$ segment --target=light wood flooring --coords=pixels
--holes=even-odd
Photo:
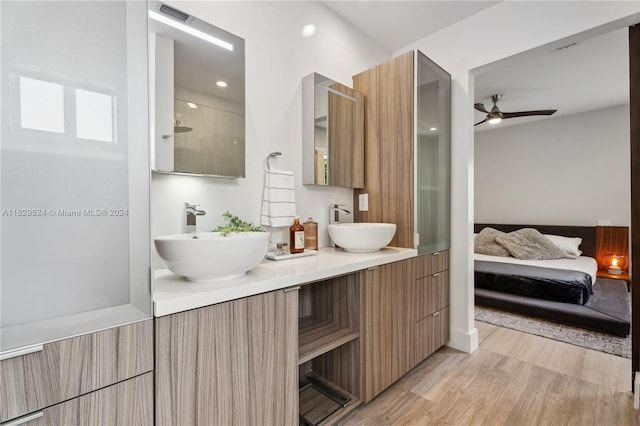
[[[360,407],[344,420],[343,425],[499,425],[640,425],[640,411],[633,410],[633,396],[631,392],[631,361],[627,359],[476,321],[480,339],[479,348],[474,354],[468,354],[445,347],[431,356],[382,394],[368,404]]]

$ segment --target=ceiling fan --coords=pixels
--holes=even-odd
[[[514,112],[501,112],[496,103],[502,98],[501,94],[490,95],[490,100],[493,102],[493,106],[489,112],[482,103],[475,103],[474,106],[475,109],[484,113],[487,113],[487,117],[483,120],[475,124],[474,127],[487,121],[492,124],[495,124],[504,119],[528,116],[543,115],[553,115],[558,109],[548,110],[538,110]]]

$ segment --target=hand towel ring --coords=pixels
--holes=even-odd
[[[271,152],[266,159],[266,165],[267,171],[270,171],[271,169],[270,160],[272,157],[276,157],[281,155],[281,152]]]

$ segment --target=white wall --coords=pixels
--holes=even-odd
[[[248,221],[259,224],[265,159],[271,151],[282,151],[282,156],[272,160],[273,167],[294,171],[296,179],[297,214],[304,220],[311,215],[319,224],[319,244],[324,247],[330,242],[326,228],[328,217],[328,205],[333,202],[352,205],[352,189],[306,187],[301,184],[301,102],[301,79],[314,71],[352,87],[351,76],[389,59],[391,54],[333,15],[327,8],[314,2],[210,2],[170,1],[173,6],[245,39],[246,59],[246,178],[231,180],[153,174],[152,182],[152,232],[154,236],[182,232],[184,201],[199,203],[208,214],[198,217],[198,230],[207,231],[222,223],[221,213],[228,210]],[[314,38],[301,37],[302,25],[310,22],[318,26]],[[288,229],[276,228],[273,241],[288,240]],[[154,266],[161,267],[161,260],[154,254]]]
[[[502,2],[393,53],[398,55],[412,49],[419,49],[445,69],[452,74],[452,207],[450,276],[451,282],[451,335],[450,346],[469,352],[475,351],[478,344],[473,315],[474,300],[473,292],[472,240],[474,216],[474,188],[473,82],[472,69],[548,43],[596,28],[593,32],[602,33],[640,21],[640,1],[556,1],[552,2],[518,1]]]
[[[547,119],[519,125],[475,133],[475,220],[479,223],[503,223],[596,226],[598,219],[609,219],[614,226],[630,226],[630,218],[629,105],[623,105],[584,113]]]

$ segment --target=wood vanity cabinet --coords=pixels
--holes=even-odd
[[[280,290],[156,318],[156,425],[255,425],[259,424],[298,425],[298,287]]]
[[[412,349],[413,345],[415,328],[415,273],[412,259],[382,265],[366,270],[364,290],[364,364],[365,380],[364,401],[368,402],[409,371],[416,365]]]
[[[415,259],[415,296],[414,307],[415,335],[413,352],[415,366],[448,342],[450,336],[449,327],[449,251],[442,251],[420,256]]]
[[[145,420],[153,420],[152,380],[139,378],[153,370],[153,348],[152,319],[63,340],[43,345],[41,350],[0,361],[0,390],[0,418],[2,422],[27,415],[34,415],[37,419],[28,424],[88,424],[109,425],[117,418],[119,424],[149,424]],[[131,406],[134,400],[137,407]]]

